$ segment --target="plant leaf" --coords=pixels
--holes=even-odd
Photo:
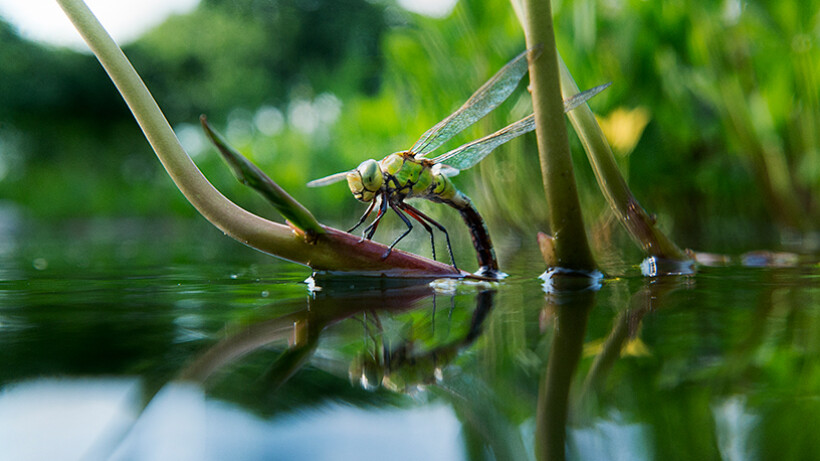
[[[211,142],[215,145],[228,164],[234,174],[240,182],[254,189],[267,199],[276,209],[284,217],[294,226],[307,234],[309,239],[313,239],[317,235],[324,233],[325,231],[310,211],[297,201],[263,172],[245,157],[229,145],[220,134],[214,131],[203,114],[200,119],[202,125]]]

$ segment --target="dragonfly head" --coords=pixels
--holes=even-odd
[[[364,202],[369,202],[375,199],[376,194],[381,188],[384,181],[382,172],[377,161],[370,159],[363,162],[354,170],[347,174],[347,179],[349,187],[355,198]]]

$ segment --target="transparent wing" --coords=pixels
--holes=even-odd
[[[466,144],[433,159],[434,163],[443,163],[460,170],[470,168],[482,160],[496,148],[514,138],[529,132],[535,129],[534,113],[496,132]],[[612,83],[607,83],[582,92],[564,100],[564,112],[570,111],[608,87]]]
[[[482,160],[497,147],[509,141],[514,138],[534,130],[535,126],[534,115],[532,114],[496,132],[484,137],[461,146],[432,160],[437,163],[445,163],[450,166],[459,170],[470,168]]]
[[[508,98],[528,69],[527,56],[527,50],[508,63],[483,85],[457,110],[424,133],[410,150],[419,158],[432,151],[451,138],[485,116]]]
[[[587,101],[610,86],[613,82],[609,82],[576,94],[569,98],[564,100],[564,113],[568,112],[579,106]]]
[[[332,184],[346,179],[346,177],[349,171],[344,171],[346,172],[341,172],[328,176],[308,182],[307,185],[309,187],[320,187]]]

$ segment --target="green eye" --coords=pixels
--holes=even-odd
[[[383,176],[380,168],[378,162],[372,159],[370,159],[361,163],[357,169],[361,176],[362,183],[365,189],[372,191],[376,191],[381,188],[383,181]]]

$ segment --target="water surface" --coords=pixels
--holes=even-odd
[[[820,422],[820,270],[813,258],[786,262],[787,267],[702,267],[696,275],[655,279],[639,277],[636,265],[611,275],[599,290],[556,296],[542,291],[539,259],[520,255],[508,270],[512,276],[500,285],[406,285],[380,280],[319,278],[307,284],[308,270],[249,251],[207,228],[208,224],[82,221],[40,230],[7,220],[0,255],[0,459],[206,459],[561,459],[814,459],[820,457],[820,441],[813,432]]]

